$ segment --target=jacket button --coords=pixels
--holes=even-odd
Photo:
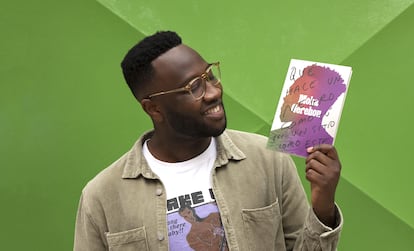
[[[164,240],[164,235],[163,234],[159,232],[158,235],[158,240],[160,241]]]
[[[156,191],[156,195],[158,196],[162,195],[163,190],[161,188],[157,188]]]

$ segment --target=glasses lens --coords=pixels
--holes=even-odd
[[[204,94],[205,90],[205,81],[203,78],[199,77],[195,79],[190,83],[190,90],[193,97],[197,99],[201,98]]]
[[[221,75],[220,70],[218,65],[214,64],[212,64],[207,76],[208,77],[208,81],[213,84],[216,84],[221,81]]]
[[[206,89],[206,82],[207,80],[210,84],[217,85],[221,82],[220,78],[221,76],[219,66],[215,64],[212,64],[203,76],[197,78],[192,81],[189,85],[189,89],[192,95],[195,99],[199,99],[203,97],[205,93]]]

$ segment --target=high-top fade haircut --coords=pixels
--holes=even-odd
[[[129,50],[125,56],[121,64],[122,69],[125,80],[136,99],[140,101],[144,97],[142,91],[148,83],[152,79],[154,72],[151,62],[167,51],[181,44],[182,40],[178,34],[172,31],[159,31],[154,34],[146,37]]]

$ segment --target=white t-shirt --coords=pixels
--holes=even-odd
[[[150,167],[160,178],[166,190],[167,200],[167,225],[169,238],[170,250],[184,251],[189,250],[228,250],[219,213],[211,187],[211,174],[216,156],[216,147],[215,140],[212,139],[210,145],[204,152],[190,160],[176,163],[170,163],[161,161],[155,158],[150,152],[145,141],[143,148],[143,153]]]

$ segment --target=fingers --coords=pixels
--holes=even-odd
[[[316,159],[311,159],[308,161],[306,161],[306,166],[305,164],[306,169],[305,169],[307,176],[309,172],[309,174],[311,174],[310,172],[312,171],[316,173],[317,174],[322,174],[324,173],[325,165],[324,165],[319,161],[314,160]]]
[[[335,147],[333,145],[325,144],[321,144],[311,147],[307,148],[307,152],[311,155],[316,152],[320,152],[332,159],[335,160],[339,160],[339,157]],[[310,155],[308,158],[309,159]]]
[[[310,165],[307,164],[306,167],[305,171],[306,175],[306,179],[312,183],[310,184],[317,183],[319,184],[322,179],[323,181],[323,177],[324,173],[323,170],[323,166],[319,166],[317,167]]]
[[[309,148],[308,149],[309,155],[306,160],[306,176],[309,181],[314,182],[321,180],[325,180],[323,177],[336,180],[336,178],[339,174],[341,169],[341,165],[336,149],[332,145],[328,145],[324,144],[325,145],[319,145]]]

